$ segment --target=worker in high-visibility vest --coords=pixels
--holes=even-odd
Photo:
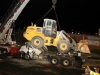
[[[84,75],[90,75],[90,71],[86,68],[85,69],[85,73],[81,74]]]
[[[94,68],[95,70],[96,71],[92,71],[88,65],[87,68],[90,72],[90,75],[100,75],[99,70],[99,68],[98,67]]]

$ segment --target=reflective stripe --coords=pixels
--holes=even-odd
[[[90,71],[90,75],[100,75],[100,74],[93,71]]]

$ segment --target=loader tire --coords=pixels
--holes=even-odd
[[[63,53],[67,53],[69,50],[70,45],[69,42],[66,41],[66,40],[62,40],[57,44],[57,48],[59,52]]]
[[[51,58],[50,56],[50,63],[53,65],[57,65],[58,63],[58,59],[57,58],[52,56]]]
[[[65,67],[66,67],[70,66],[71,62],[68,58],[65,58],[60,60],[62,66]]]
[[[44,41],[42,37],[36,36],[37,37],[33,37],[33,39],[31,41],[32,46],[35,48],[40,48],[44,46]]]

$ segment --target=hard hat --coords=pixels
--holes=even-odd
[[[94,67],[94,69],[99,69],[100,67]]]

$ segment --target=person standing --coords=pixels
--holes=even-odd
[[[85,73],[81,74],[84,75],[90,75],[90,73],[88,69],[86,67],[85,69]]]
[[[90,75],[100,75],[99,70],[99,68],[98,67],[94,68],[95,70],[96,71],[92,71],[88,65],[87,67],[88,71],[89,69]]]

